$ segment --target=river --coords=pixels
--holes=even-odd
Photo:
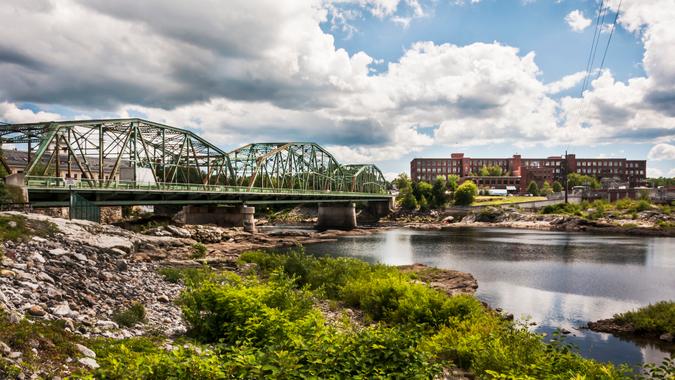
[[[675,238],[610,236],[576,233],[490,228],[459,228],[443,231],[425,231],[398,229],[372,235],[341,238],[337,241],[306,246],[306,252],[315,255],[348,256],[374,262],[396,265],[418,263],[472,273],[478,281],[477,297],[495,308],[500,308],[520,319],[528,318],[538,324],[531,329],[549,333],[561,327],[571,331],[566,340],[577,347],[582,355],[602,361],[639,365],[645,362],[659,362],[668,355],[663,347],[623,340],[611,335],[578,328],[590,321],[607,318],[614,314],[662,300],[675,300]]]

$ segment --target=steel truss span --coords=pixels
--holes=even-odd
[[[309,142],[253,143],[227,153],[191,131],[135,118],[124,119],[69,121],[0,125],[0,145],[6,150],[9,146],[26,153],[23,165],[0,158],[0,163],[7,172],[21,172],[28,188],[59,188],[135,190],[152,191],[191,190],[211,193],[224,192],[320,193],[387,194],[387,183],[379,169],[373,165],[341,165],[331,154],[317,144]]]

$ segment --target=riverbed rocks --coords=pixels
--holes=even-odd
[[[424,283],[433,288],[451,295],[462,294],[474,294],[478,286],[476,279],[469,273],[446,269],[435,268],[420,264],[415,264],[411,265],[406,265],[397,267],[404,273],[412,273],[417,278],[419,282]]]
[[[3,256],[0,267],[0,307],[8,312],[11,319],[26,317],[62,321],[66,327],[75,333],[87,336],[98,335],[120,338],[143,334],[147,331],[156,329],[170,335],[186,330],[178,307],[174,302],[180,291],[180,285],[167,282],[157,273],[158,264],[140,260],[139,250],[150,251],[171,248],[189,247],[195,241],[182,238],[149,236],[137,234],[112,226],[83,221],[71,221],[33,214],[13,214],[26,218],[38,218],[53,224],[55,233],[47,239],[37,236],[28,236],[19,241],[2,241]],[[134,302],[143,303],[147,314],[147,323],[128,328],[121,328],[111,321],[117,312],[125,309]]]

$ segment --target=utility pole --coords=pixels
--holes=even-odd
[[[565,194],[564,192],[565,200],[565,204],[569,203],[568,202],[568,165],[567,150],[565,151],[564,170],[563,174],[564,176],[564,186]]]

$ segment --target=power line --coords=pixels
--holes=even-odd
[[[607,52],[611,42],[614,30],[615,30],[622,2],[622,0],[620,0],[617,9],[613,22],[611,29],[603,55],[598,73],[596,77],[596,78],[599,77],[604,67],[604,63],[606,58]]]
[[[589,52],[589,56],[587,62],[586,71],[586,75],[583,82],[581,90],[580,95],[583,95],[583,92],[587,87],[590,83],[589,79],[591,74],[595,59],[595,56],[597,52],[597,47],[600,40],[601,34],[601,29],[604,19],[606,13],[604,4],[604,0],[601,0],[600,7],[598,13],[596,17],[596,22],[594,34],[590,51]],[[607,10],[610,8],[607,6]]]

